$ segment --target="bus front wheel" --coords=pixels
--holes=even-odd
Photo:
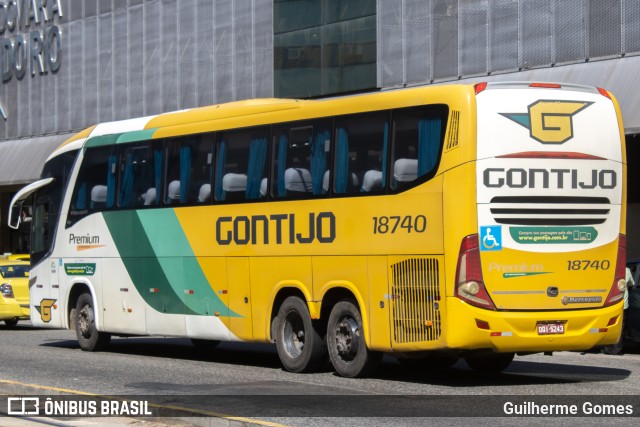
[[[511,363],[515,355],[514,353],[490,353],[488,354],[476,355],[465,357],[465,360],[472,369],[479,372],[492,373],[496,373],[501,372],[507,368]]]
[[[331,362],[337,373],[342,376],[351,378],[365,376],[376,370],[382,359],[382,353],[369,350],[366,346],[361,314],[355,303],[349,299],[338,303],[334,306],[328,319],[327,344]]]
[[[317,330],[311,319],[307,305],[302,299],[291,295],[285,299],[280,307],[276,321],[276,345],[279,357],[284,367],[287,371],[299,373],[312,371],[317,368],[326,355],[326,348],[321,335]]]
[[[84,351],[99,351],[103,349],[109,344],[111,336],[110,334],[98,331],[95,322],[95,314],[93,301],[90,293],[82,293],[79,298],[76,305],[75,318],[75,327],[77,339],[81,349]]]

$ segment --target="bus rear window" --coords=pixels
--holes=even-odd
[[[419,178],[429,176],[435,173],[440,157],[446,128],[448,111],[447,106],[431,106],[427,108],[412,109],[401,111],[395,111],[393,115],[393,147],[391,163],[392,173],[391,188],[395,190],[403,188]]]

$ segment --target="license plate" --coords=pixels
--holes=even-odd
[[[537,327],[538,335],[564,334],[565,330],[565,324],[562,322],[549,322],[545,323],[537,323]]]

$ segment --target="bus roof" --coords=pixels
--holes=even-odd
[[[238,101],[165,113],[157,115],[103,123],[88,128],[68,139],[51,154],[50,158],[69,150],[77,148],[140,141],[230,129],[264,125],[283,122],[309,119],[420,105],[427,103],[469,103],[477,85],[467,84],[448,84],[395,89],[363,94],[352,94],[316,100],[308,100],[265,98]],[[506,82],[504,83],[490,83],[485,87],[491,89],[525,87],[530,87],[532,82]],[[562,89],[585,91],[597,91],[595,88],[562,83]]]

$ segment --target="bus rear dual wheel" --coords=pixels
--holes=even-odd
[[[337,373],[342,376],[351,378],[367,376],[377,369],[382,360],[383,353],[369,350],[366,345],[361,313],[355,301],[351,300],[345,300],[339,302],[333,307],[328,320],[327,333],[327,343],[330,360]]]
[[[338,374],[345,377],[356,377],[368,375],[378,366],[382,358],[382,353],[370,351],[366,346],[363,333],[362,318],[359,310],[354,302],[350,300],[341,301],[333,307],[328,320],[326,336],[311,319],[307,305],[303,300],[294,296],[286,298],[278,312],[275,331],[276,345],[281,362],[287,371],[294,372],[308,372],[316,370],[325,364],[328,353],[331,363]]]
[[[288,371],[298,373],[315,371],[326,358],[326,346],[321,333],[311,319],[307,305],[300,297],[290,296],[285,299],[280,307],[276,320],[275,337],[278,354],[284,368]]]

